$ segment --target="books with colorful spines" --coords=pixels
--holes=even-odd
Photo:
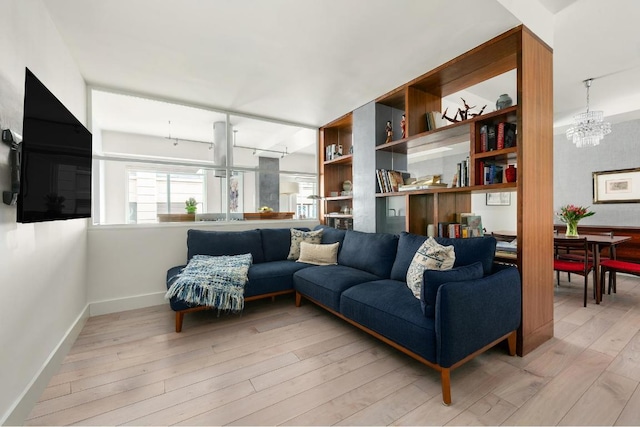
[[[505,127],[504,146],[504,148],[516,147],[516,133],[517,135],[516,128],[517,127],[516,123],[507,123]]]
[[[487,125],[487,139],[488,151],[492,151],[496,149],[496,126],[494,125]]]
[[[461,236],[460,231],[461,233],[461,224],[457,223],[450,223],[448,226],[448,237],[451,238],[460,238]]]
[[[445,237],[443,238],[449,237],[448,234],[448,228],[449,222],[439,222],[438,225],[438,237]]]
[[[496,145],[496,149],[499,150],[504,149],[504,147],[505,125],[508,123],[500,122],[502,123],[498,123],[497,128]]]
[[[487,125],[482,125],[480,129],[480,140],[481,144],[480,151],[483,152],[489,151],[488,150],[487,127]]]
[[[468,233],[469,237],[480,237],[484,235],[482,224],[481,215],[475,215],[473,216],[468,216],[467,219]]]
[[[384,193],[383,183],[382,182],[381,173],[380,169],[376,169],[376,181],[377,185],[378,193]]]
[[[404,180],[401,172],[394,170],[392,170],[387,172],[389,176],[391,184],[392,190],[393,192],[397,192],[399,191],[399,187],[404,184]]]

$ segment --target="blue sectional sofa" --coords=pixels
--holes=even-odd
[[[454,272],[444,275],[434,269],[424,272],[430,286],[424,284],[421,298],[417,299],[406,284],[407,272],[415,254],[427,237],[403,232],[399,235],[338,230],[318,225],[323,230],[322,244],[340,243],[336,265],[319,266],[287,260],[290,244],[290,229],[262,229],[238,232],[225,232],[189,230],[187,240],[189,259],[195,255],[236,255],[250,252],[254,256],[245,290],[245,301],[295,292],[297,307],[305,298],[408,355],[439,371],[441,375],[443,403],[451,403],[450,371],[502,341],[507,340],[510,354],[515,355],[516,332],[521,320],[521,283],[517,268],[493,263],[496,242],[493,237],[462,239],[436,239],[441,245],[452,245],[455,250]],[[171,298],[170,305],[176,312],[176,331],[180,332],[185,312],[206,309]],[[168,288],[184,266],[177,266],[167,272]],[[468,281],[467,270],[476,272],[477,278]]]

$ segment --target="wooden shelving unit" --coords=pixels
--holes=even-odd
[[[353,155],[351,152],[352,146],[352,114],[349,113],[320,129],[320,193],[323,198],[320,215],[322,220],[328,214],[341,213],[344,206],[352,210],[352,196],[331,196],[331,193],[343,194],[343,185],[345,181],[352,181],[353,177],[352,167]],[[331,159],[327,159],[327,147],[334,145],[342,147],[342,155]]]
[[[469,146],[469,186],[377,194],[373,197],[383,205],[386,197],[404,201],[405,230],[419,234],[426,234],[426,225],[451,220],[455,213],[471,211],[471,193],[496,191],[512,191],[517,193],[517,227],[518,243],[517,262],[522,278],[522,323],[518,338],[518,355],[526,354],[553,336],[553,241],[550,231],[553,227],[553,119],[552,50],[526,27],[519,26],[420,76],[373,101],[392,118],[405,114],[406,138],[371,146],[371,150],[391,156],[401,156],[425,150],[468,142]],[[441,110],[442,98],[512,70],[517,74],[517,105],[432,130],[427,130],[426,113]],[[349,160],[326,161],[322,155],[327,144],[351,135],[351,128],[370,129],[375,136],[387,118],[371,119],[376,123],[355,123],[350,113],[320,129],[321,146],[321,187],[325,198],[332,191],[341,191],[336,185],[352,177],[352,165],[358,165],[358,171],[371,169],[370,178],[374,183],[376,166],[362,152]],[[502,122],[515,123],[517,129],[516,146],[487,152],[481,151],[480,130],[483,125],[496,125]],[[489,162],[500,165],[517,164],[517,182],[484,185],[482,165]],[[334,211],[344,200],[325,199],[324,213]],[[361,182],[368,185],[370,179],[366,177]]]

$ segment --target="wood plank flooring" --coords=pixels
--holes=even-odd
[[[28,425],[456,425],[639,425],[640,417],[640,279],[619,275],[617,295],[605,295],[602,305],[595,305],[590,297],[587,308],[582,307],[582,277],[568,282],[565,275],[555,293],[555,337],[524,357],[509,357],[503,344],[452,372],[452,406],[442,406],[439,374],[307,302],[297,309],[290,297],[248,303],[242,315],[219,315],[213,311],[187,314],[182,334],[174,333],[174,313],[165,305],[90,318],[59,370],[26,420]]]

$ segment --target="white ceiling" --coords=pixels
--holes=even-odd
[[[503,5],[523,5],[512,0],[108,0],[43,0],[88,84],[209,108],[228,110],[318,127],[358,107],[522,22]],[[556,130],[562,130],[570,121],[572,116],[586,108],[586,93],[582,80],[595,77],[591,90],[591,109],[602,109],[610,122],[634,116],[640,107],[640,32],[635,29],[640,13],[640,2],[636,0],[538,0],[549,17],[544,25],[552,27],[554,58],[554,113]],[[135,111],[120,108],[121,116],[115,115],[100,125],[118,130]],[[505,90],[488,84],[478,96],[493,101]]]

